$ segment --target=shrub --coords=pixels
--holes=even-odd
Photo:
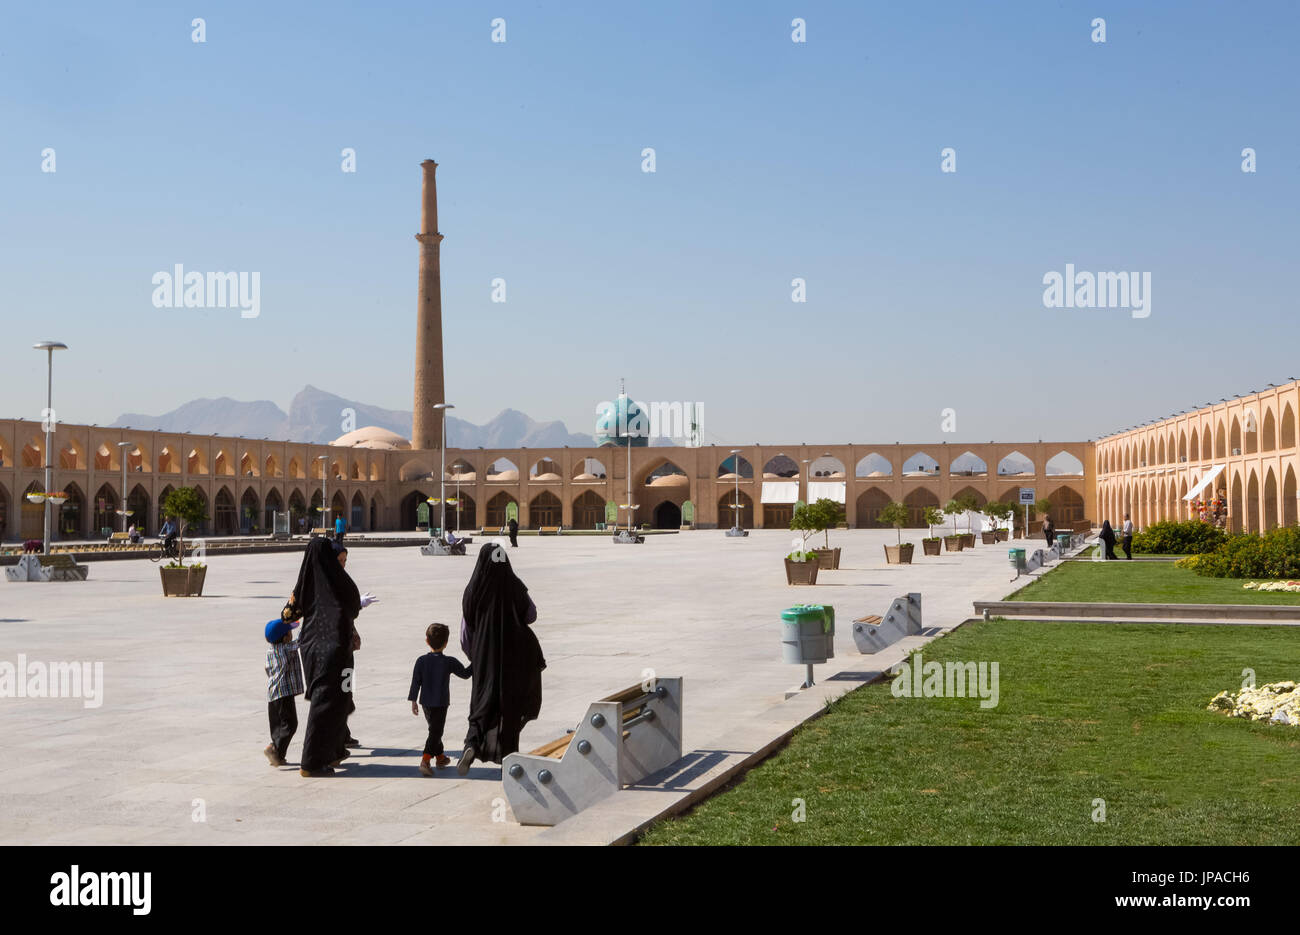
[[[1251,533],[1230,535],[1215,551],[1191,555],[1178,561],[1179,566],[1193,570],[1196,574],[1209,577],[1283,579],[1300,577],[1300,527],[1280,527],[1261,535]]]
[[[1212,552],[1224,543],[1227,538],[1224,530],[1212,524],[1196,520],[1179,522],[1165,521],[1154,523],[1134,536],[1132,546],[1133,553],[1154,554],[1196,554]]]

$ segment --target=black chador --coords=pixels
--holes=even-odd
[[[320,771],[344,755],[346,723],[351,698],[352,640],[355,619],[360,611],[360,595],[354,582],[339,563],[333,544],[324,536],[310,541],[304,556],[294,594],[304,616],[299,642],[304,672],[305,696],[310,703],[301,764],[304,771]]]
[[[505,756],[518,750],[520,732],[525,724],[539,715],[541,704],[541,671],[546,667],[540,644],[531,626],[537,615],[525,585],[514,573],[504,549],[490,542],[481,548],[474,571],[464,593],[462,603],[469,653],[474,670],[464,768],[476,758],[500,763]]]

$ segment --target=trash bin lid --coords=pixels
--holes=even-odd
[[[791,621],[820,620],[824,619],[823,609],[821,605],[798,605],[786,609],[781,612],[781,619]]]

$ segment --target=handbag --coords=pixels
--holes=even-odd
[[[301,608],[297,604],[295,597],[292,595],[281,610],[281,618],[284,622],[291,623],[300,620],[303,616]]]

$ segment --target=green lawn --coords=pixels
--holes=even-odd
[[[1105,625],[998,620],[969,624],[924,648],[925,660],[999,662],[999,706],[981,710],[978,698],[894,698],[887,682],[863,687],[837,700],[829,713],[797,731],[788,747],[753,770],[734,787],[702,803],[688,815],[650,828],[643,844],[1300,844],[1300,728],[1254,723],[1203,710],[1218,690],[1240,688],[1243,667],[1254,667],[1258,683],[1300,676],[1299,633],[1280,627]],[[1105,822],[1091,820],[1097,798],[1106,800]],[[795,798],[805,801],[805,821],[792,821]]]
[[[1278,592],[1260,592],[1243,588],[1247,580],[1203,577],[1170,563],[1119,561],[1105,562],[1063,562],[1049,572],[1015,593],[1008,599],[1032,601],[1070,601],[1147,603],[1276,604],[1300,605],[1300,593]]]

